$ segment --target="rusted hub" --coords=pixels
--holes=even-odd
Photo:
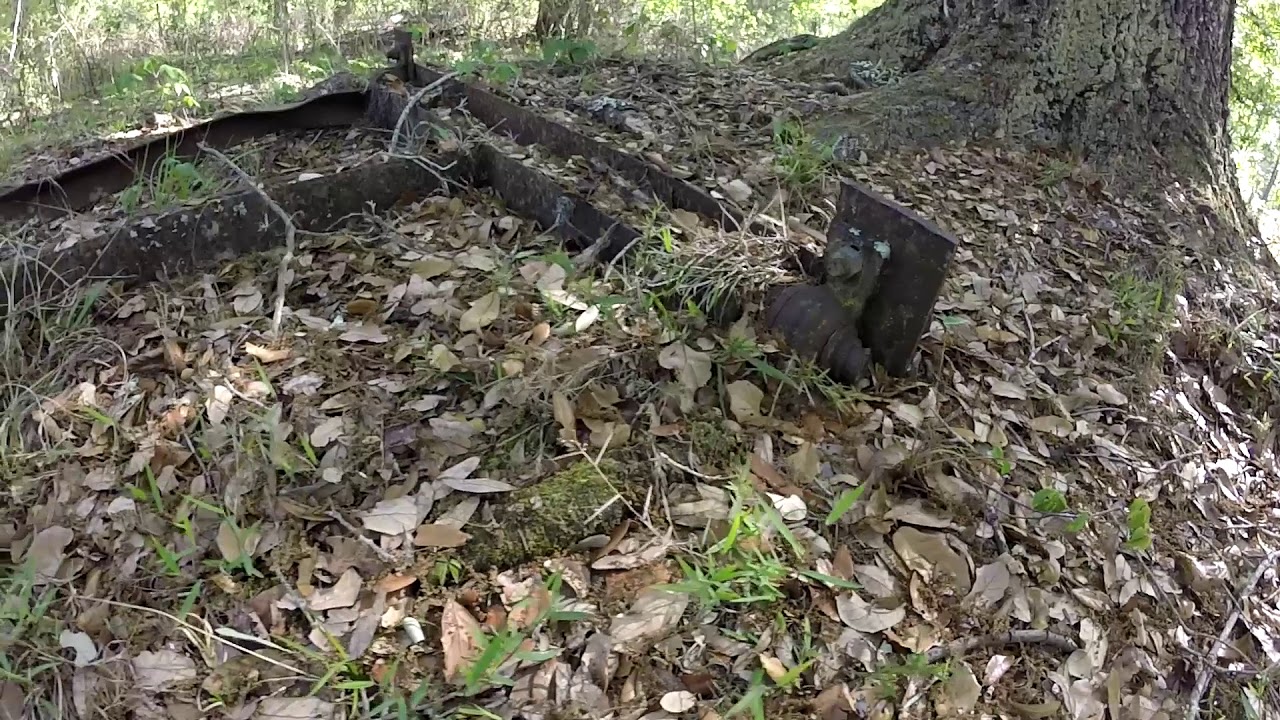
[[[867,368],[867,354],[858,336],[857,329],[848,313],[828,286],[794,285],[778,289],[773,294],[766,316],[766,324],[769,329],[778,332],[798,355],[814,361],[838,382],[854,382],[863,376]]]

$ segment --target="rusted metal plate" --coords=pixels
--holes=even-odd
[[[217,118],[141,143],[122,152],[106,155],[56,176],[35,181],[0,193],[0,220],[20,219],[35,214],[46,219],[89,208],[107,196],[129,187],[140,174],[148,174],[156,163],[167,156],[191,158],[198,154],[198,145],[203,142],[214,148],[226,148],[255,137],[283,130],[350,126],[360,120],[365,112],[365,95],[362,90],[327,94],[304,102],[272,108],[242,112]]]
[[[891,375],[901,375],[906,372],[921,336],[927,331],[933,308],[947,275],[958,242],[952,235],[913,211],[859,184],[844,179],[836,213],[828,232],[828,249],[855,231],[862,242],[884,242],[891,248],[875,289],[863,311],[858,334],[874,362],[882,365]]]
[[[738,211],[718,201],[705,191],[665,172],[653,164],[597,141],[577,131],[542,117],[479,87],[453,79],[443,81],[444,101],[458,106],[465,100],[467,111],[491,130],[511,137],[515,143],[527,146],[538,144],[561,157],[581,156],[598,160],[623,177],[649,192],[656,201],[670,208],[693,212],[728,230],[736,230],[742,226],[743,218]],[[418,64],[411,64],[411,69],[397,68],[396,73],[402,79],[413,78],[415,82],[425,85],[440,81],[443,75],[439,72]]]
[[[598,209],[587,200],[566,190],[550,177],[507,156],[493,146],[483,143],[472,143],[468,153],[449,157],[455,165],[458,180],[474,187],[489,187],[514,212],[537,221],[545,229],[555,233],[564,240],[569,251],[583,251],[603,238],[597,257],[601,263],[612,260],[639,237],[639,233],[628,224]],[[397,123],[409,99],[379,83],[370,86],[369,119],[372,124],[390,129]],[[444,129],[447,133],[455,134],[455,130],[422,108],[411,108],[405,122],[411,128],[421,123]]]
[[[256,190],[247,190],[214,198],[197,207],[187,207],[133,221],[63,250],[43,249],[35,259],[15,259],[0,266],[0,307],[21,303],[28,293],[89,277],[121,277],[130,285],[212,269],[225,260],[244,254],[269,250],[284,243],[285,225]],[[411,160],[393,159],[383,163],[368,163],[346,171],[305,181],[279,182],[263,189],[293,219],[296,229],[326,231],[367,210],[384,210],[410,197],[423,197],[440,188],[436,177]]]

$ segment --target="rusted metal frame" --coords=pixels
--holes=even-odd
[[[483,142],[474,144],[467,152],[450,154],[447,162],[456,165],[460,178],[473,187],[489,187],[512,211],[535,220],[544,228],[561,237],[571,251],[583,251],[600,241],[597,257],[600,262],[609,262],[641,236],[634,228],[595,207],[590,201],[568,190],[541,172],[507,156],[496,147]],[[370,121],[383,126],[392,126],[403,112],[408,98],[378,84],[370,86],[371,95],[369,106],[380,110],[371,113]],[[459,136],[461,130],[417,106],[411,109],[405,121],[411,126],[421,124],[441,130],[446,135]]]
[[[460,107],[464,99],[467,111],[492,131],[506,134],[515,142],[524,146],[540,145],[560,157],[569,158],[578,155],[599,160],[627,180],[647,189],[658,202],[672,209],[682,209],[693,212],[727,230],[735,231],[743,227],[743,217],[738,211],[719,202],[708,193],[663,171],[653,164],[597,141],[577,131],[542,117],[533,112],[508,101],[485,89],[451,78],[442,83],[444,102]],[[392,71],[400,78],[412,77],[424,85],[439,81],[445,76],[441,72],[414,63],[411,69],[400,65]]]
[[[246,253],[267,251],[284,243],[285,225],[256,188],[215,197],[196,207],[185,207],[134,220],[59,251],[47,245],[33,258],[14,258],[0,265],[0,308],[21,307],[26,296],[89,278],[119,278],[132,285],[213,269],[219,263]],[[335,174],[307,180],[278,181],[267,185],[263,191],[291,217],[296,229],[325,232],[371,208],[382,211],[404,200],[407,195],[426,195],[440,188],[438,178],[411,160],[393,158],[383,163],[369,163]]]
[[[96,159],[50,178],[43,178],[0,193],[0,220],[14,220],[36,215],[47,219],[90,208],[105,197],[128,188],[141,175],[148,174],[161,159],[167,157],[196,158],[201,142],[216,148],[225,148],[264,134],[281,130],[322,128],[350,126],[363,118],[366,94],[357,90],[324,95],[310,100],[281,107],[243,112],[212,119]]]

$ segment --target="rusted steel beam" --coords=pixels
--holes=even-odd
[[[364,91],[349,91],[329,94],[305,101],[280,107],[242,112],[212,119],[175,132],[146,141],[120,152],[108,154],[54,176],[38,180],[0,192],[0,220],[20,219],[34,215],[51,218],[87,209],[108,196],[126,189],[139,177],[150,173],[155,164],[165,157],[193,158],[198,155],[201,142],[215,148],[225,148],[258,136],[283,130],[352,126],[364,116],[365,96]]]
[[[86,278],[121,278],[131,285],[213,269],[220,263],[243,254],[270,250],[284,243],[285,225],[257,190],[247,190],[213,198],[196,207],[185,207],[127,222],[107,232],[62,250],[46,247],[33,258],[15,258],[0,265],[0,307],[22,307],[25,297]],[[368,209],[385,210],[409,197],[425,197],[441,187],[437,177],[410,160],[394,158],[382,163],[367,163],[346,171],[302,181],[283,181],[266,185],[264,192],[290,216],[296,228],[325,232]]]
[[[743,217],[737,210],[719,202],[704,190],[667,173],[651,163],[597,141],[577,131],[542,117],[531,111],[508,101],[485,89],[451,78],[441,83],[444,102],[459,107],[465,99],[467,111],[492,131],[510,136],[514,142],[525,146],[538,145],[563,158],[578,156],[599,160],[622,177],[648,191],[656,201],[670,208],[691,211],[728,230],[737,230],[743,225]],[[444,77],[442,73],[419,64],[397,66],[393,72],[402,79],[410,77],[424,85],[439,81]]]

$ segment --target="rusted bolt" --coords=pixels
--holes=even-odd
[[[839,382],[851,383],[861,378],[867,370],[867,354],[858,336],[857,327],[830,288],[824,285],[794,285],[777,289],[772,296],[766,315],[766,326],[779,334],[799,356],[813,361]]]

